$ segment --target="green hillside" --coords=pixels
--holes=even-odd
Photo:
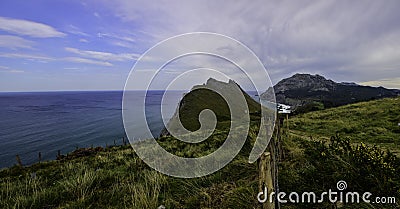
[[[254,121],[251,126],[249,137],[242,150],[234,160],[221,170],[208,176],[192,179],[181,179],[163,175],[151,169],[140,159],[128,145],[101,149],[86,149],[86,156],[82,156],[82,150],[78,150],[61,160],[40,163],[24,168],[16,166],[0,171],[0,208],[156,208],[162,205],[169,208],[259,208],[256,197],[258,193],[258,163],[250,164],[247,161],[253,142],[257,134],[258,121]],[[395,126],[391,125],[399,116],[399,97],[355,104],[296,116],[290,119],[289,131],[284,127],[282,138],[283,151],[282,160],[279,164],[279,183],[281,191],[289,192],[294,191],[299,192],[308,191],[321,192],[336,188],[337,181],[346,180],[349,191],[369,191],[376,195],[400,198],[400,159],[390,152],[373,146],[376,139],[385,139],[385,143],[398,143],[399,133]],[[158,142],[168,150],[182,156],[191,157],[201,156],[203,152],[210,153],[223,143],[229,131],[226,126],[214,132],[212,136],[198,146],[186,145],[169,136],[159,138]],[[335,205],[341,208],[399,208],[399,203],[384,205],[377,204]],[[326,202],[317,204],[281,204],[281,208],[330,208],[335,206]],[[372,137],[367,138],[364,133],[370,133],[375,129],[376,138]],[[203,94],[192,98],[202,98]],[[366,140],[368,144],[358,143]],[[213,97],[206,101],[215,101]],[[351,127],[350,131],[343,128]]]
[[[228,105],[225,99],[218,93],[224,93],[230,97],[233,101],[240,100],[238,99],[240,95],[236,95],[232,89],[237,88],[242,93],[246,101],[250,115],[250,119],[253,121],[260,120],[261,105],[253,99],[245,92],[232,80],[226,83],[211,78],[203,85],[194,86],[190,93],[186,94],[179,103],[179,107],[170,121],[169,120],[168,127],[174,129],[179,120],[187,130],[194,131],[198,130],[200,127],[199,116],[200,112],[206,109],[212,110],[215,114],[217,118],[216,129],[221,130],[230,126],[231,113]],[[168,135],[166,130],[164,129],[161,135],[163,136]],[[179,119],[177,116],[179,113]]]
[[[200,128],[200,124],[198,120],[198,116],[202,110],[206,109],[210,109],[216,114],[218,121],[226,122],[230,120],[230,113],[228,105],[222,97],[217,93],[213,91],[206,89],[194,89],[191,93],[184,96],[180,104],[180,118],[184,127],[189,130],[194,131]],[[260,113],[261,109],[261,105],[251,98],[247,93],[243,92],[249,109],[250,114]],[[218,128],[222,126],[217,126]]]
[[[311,112],[291,118],[289,124],[293,134],[298,134],[309,137],[309,136],[318,137],[330,137],[337,134],[351,140],[351,142],[363,142],[376,144],[397,152],[400,150],[400,97],[395,98],[388,98],[366,102],[362,102],[324,110],[320,111]]]

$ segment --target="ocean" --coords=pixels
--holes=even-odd
[[[42,160],[52,160],[56,158],[59,149],[63,155],[82,147],[114,145],[114,139],[118,145],[122,144],[122,138],[126,137],[122,119],[122,91],[94,91],[90,92],[44,92],[14,93],[0,93],[0,168],[8,167],[16,164],[16,155],[19,155],[24,165],[29,165],[38,161],[38,152],[42,153]],[[161,102],[163,91],[149,91],[146,103],[146,116],[153,134],[158,135],[164,126],[160,114]],[[168,115],[172,116],[184,92],[176,91],[171,98],[163,103]],[[140,139],[143,132],[143,128],[137,128],[135,138]]]
[[[20,92],[0,93],[0,168],[9,167],[16,164],[16,155],[20,156],[23,165],[28,165],[38,162],[38,153],[41,152],[42,160],[54,160],[59,149],[62,154],[66,154],[78,148],[114,145],[114,139],[117,145],[122,145],[122,138],[126,137],[122,117],[122,91],[79,91],[77,92]],[[154,136],[158,136],[164,126],[161,116],[161,102],[164,91],[148,91],[146,99],[146,116],[149,127]],[[163,101],[163,110],[168,121],[175,111],[180,100],[185,92],[181,91],[169,92],[169,97]],[[142,126],[134,127],[135,139],[143,139],[144,131]],[[142,93],[138,92],[137,100],[143,100]],[[257,100],[256,92],[250,92],[251,96]]]

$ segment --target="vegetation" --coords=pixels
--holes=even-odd
[[[313,111],[323,110],[325,108],[323,103],[321,102],[314,102],[307,103],[304,105],[297,108],[296,109],[294,113],[297,114],[302,114]]]
[[[337,191],[337,182],[343,180],[348,184],[345,192],[357,192],[360,194],[367,192],[372,192],[371,203],[375,197],[395,197],[397,201],[400,196],[400,176],[397,174],[400,169],[400,159],[389,151],[385,152],[375,146],[369,146],[363,143],[359,145],[352,145],[349,140],[333,136],[330,140],[312,141],[301,138],[294,137],[290,140],[286,140],[286,148],[290,145],[296,148],[290,148],[288,157],[280,164],[280,183],[282,191],[297,191],[298,193],[314,191],[319,199],[319,196],[322,192],[326,192],[330,189]],[[398,208],[400,204],[380,204],[364,203],[360,198],[360,203],[335,204],[342,208]],[[313,204],[285,204],[283,208],[328,208],[332,205],[327,200],[323,203]]]
[[[258,164],[248,164],[248,156],[257,133],[258,122],[252,122],[249,137],[242,150],[234,160],[221,170],[208,176],[192,179],[181,179],[163,175],[151,169],[139,158],[129,146],[121,146],[102,149],[86,149],[87,155],[82,155],[82,150],[78,150],[59,160],[39,163],[23,168],[16,166],[0,171],[0,208],[156,208],[163,204],[166,208],[257,208],[258,180]],[[393,98],[361,103],[299,115],[290,119],[290,132],[286,128],[282,137],[284,154],[279,166],[280,191],[291,192],[313,191],[317,193],[336,188],[336,181],[345,180],[349,186],[348,190],[372,192],[374,196],[395,196],[398,203],[400,199],[400,159],[390,151],[372,145],[377,142],[397,144],[400,136],[396,124],[400,121],[399,114],[399,98]],[[164,148],[182,156],[196,157],[212,151],[224,141],[229,130],[222,125],[209,139],[197,146],[187,146],[169,136],[161,137],[158,141]],[[343,208],[399,208],[399,203],[383,205],[378,204],[336,205]],[[327,203],[320,204],[282,204],[281,208],[325,208],[331,206]],[[367,137],[368,131],[375,131],[376,135]],[[345,132],[345,126],[351,131]],[[259,117],[255,112],[252,117]]]
[[[289,123],[292,133],[297,135],[328,138],[334,135],[339,135],[350,139],[351,142],[356,143],[362,142],[377,145],[386,149],[388,148],[394,152],[399,153],[400,147],[400,97],[357,103],[319,111],[311,112],[291,118]]]
[[[116,208],[156,208],[163,205],[169,208],[244,208],[250,205],[255,205],[255,198],[248,198],[257,192],[257,165],[247,163],[247,157],[243,155],[238,157],[226,167],[214,174],[205,177],[193,179],[182,179],[165,176],[150,168],[135,155],[133,150],[129,146],[108,148],[98,152],[94,155],[74,158],[73,152],[67,160],[39,163],[27,168],[21,168],[17,166],[1,171],[0,176],[0,193],[1,197],[0,208]]]
[[[179,112],[176,112],[172,119],[168,123],[169,128],[174,129],[176,123],[181,123],[187,130],[194,131],[198,130],[200,127],[200,123],[198,118],[202,110],[208,109],[213,111],[217,118],[216,130],[221,130],[226,128],[230,126],[230,122],[231,116],[230,109],[227,103],[221,95],[214,91],[210,90],[217,88],[212,85],[208,83],[203,87],[207,87],[211,89],[201,88],[193,89],[190,93],[185,95],[180,102],[179,107]],[[248,106],[248,110],[250,114],[250,119],[255,122],[260,120],[261,105],[249,96],[247,93],[243,92],[246,101]],[[216,83],[213,85],[219,85],[219,88],[224,92],[230,92],[231,85],[238,85],[233,83],[226,83],[218,81],[213,81]],[[167,130],[163,130],[161,135],[169,135],[163,132]],[[231,97],[234,97],[233,92]],[[180,114],[178,119],[177,114]]]

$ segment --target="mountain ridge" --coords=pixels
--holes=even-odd
[[[376,99],[399,96],[400,94],[400,90],[396,89],[388,89],[381,87],[362,86],[353,82],[343,82],[339,83],[317,74],[316,75],[295,73],[293,76],[281,80],[273,87],[277,103],[286,104],[292,106],[292,110],[315,103],[319,103],[326,107],[335,107],[348,104]],[[272,92],[272,88],[270,88],[260,96],[263,99],[270,99]]]

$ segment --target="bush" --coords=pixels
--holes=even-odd
[[[329,140],[310,141],[302,139],[296,138],[295,142],[299,143],[302,149],[302,156],[296,156],[292,159],[286,159],[287,162],[281,163],[280,172],[280,179],[281,191],[290,192],[294,191],[299,192],[307,192],[312,191],[318,194],[330,190],[328,189],[336,190],[336,183],[341,180],[346,181],[348,186],[346,191],[359,192],[359,193],[372,192],[373,196],[392,197],[400,198],[400,176],[397,174],[400,169],[400,159],[389,151],[384,151],[375,146],[368,146],[363,143],[357,145],[351,144],[349,140],[338,136],[334,136]],[[331,207],[329,202],[315,204],[282,204],[283,208],[322,208]],[[360,208],[369,208],[370,206],[358,204],[353,206]],[[393,207],[394,205],[387,204],[387,208]],[[379,208],[383,205],[373,205]]]
[[[295,110],[295,114],[300,114],[309,112],[314,111],[322,110],[326,108],[325,107],[323,103],[322,102],[318,102],[315,101],[311,102],[299,107]]]

